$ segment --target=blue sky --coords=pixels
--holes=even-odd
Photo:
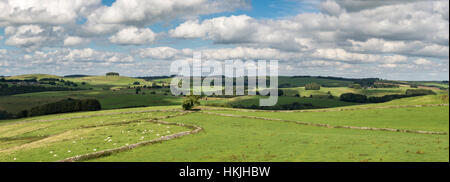
[[[0,14],[0,75],[13,75],[35,73],[45,73],[62,75],[71,74],[87,74],[100,75],[110,71],[116,71],[128,76],[169,75],[168,64],[176,59],[190,59],[194,51],[202,52],[205,58],[223,61],[227,59],[256,60],[263,59],[280,61],[279,73],[283,75],[311,75],[357,77],[376,77],[399,80],[448,80],[449,51],[448,36],[448,1],[442,0],[422,1],[416,0],[406,1],[324,0],[232,0],[223,1],[207,0],[185,1],[167,0],[163,1],[155,0],[93,0],[77,3],[61,0],[50,0],[45,4],[38,0],[27,0],[25,4],[9,0],[0,2],[1,11],[9,13]]]

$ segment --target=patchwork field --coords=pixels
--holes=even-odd
[[[149,88],[148,85],[159,86],[170,82],[170,78],[154,79],[148,78],[142,79],[119,76],[91,76],[71,78],[40,74],[38,75],[24,75],[7,78],[20,80],[50,78],[64,79],[78,84],[84,90],[60,91],[47,91],[0,96],[0,111],[14,113],[64,99],[97,99],[103,110],[95,111],[68,113],[0,120],[0,162],[69,161],[105,162],[116,161],[145,162],[195,162],[200,161],[231,162],[317,162],[321,161],[332,162],[385,162],[390,161],[415,162],[419,161],[434,162],[449,162],[449,99],[447,90],[434,88],[435,95],[409,97],[376,104],[348,102],[341,101],[339,96],[345,93],[361,94],[371,98],[395,94],[405,94],[411,82],[402,82],[400,88],[376,88],[356,89],[347,87],[354,82],[350,79],[307,77],[279,77],[283,92],[274,108],[279,110],[254,110],[237,108],[254,108],[264,96],[208,97],[199,98],[200,106],[188,111],[182,109],[183,97],[171,96],[170,89],[161,87]],[[305,90],[305,85],[312,82],[318,83],[323,86],[318,90]],[[8,88],[14,85],[28,84],[6,82]],[[420,85],[445,83],[427,82]],[[295,110],[288,110],[290,106],[296,106]]]
[[[406,98],[403,107],[393,106],[388,103],[345,107],[329,109],[297,111],[259,111],[203,107],[199,111],[189,112],[182,111],[178,106],[168,107],[155,107],[122,109],[90,112],[52,115],[4,121],[0,122],[0,161],[57,161],[76,156],[87,156],[84,161],[255,161],[347,161],[362,162],[389,161],[449,161],[449,113],[448,100],[440,102],[441,97],[426,96],[421,99]],[[127,147],[137,143],[143,143],[174,134],[192,131],[193,129],[186,126],[196,126],[203,128],[200,132],[165,141],[148,144],[127,149]],[[417,106],[423,99],[437,104],[445,103],[448,105],[427,105]],[[101,152],[119,148],[126,149],[105,154]],[[399,129],[394,131],[366,129],[380,128]],[[185,126],[167,125],[170,123],[181,123]],[[339,128],[343,126],[351,126],[354,128]],[[436,133],[419,133],[423,131]]]

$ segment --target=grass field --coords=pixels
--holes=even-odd
[[[190,113],[180,116],[162,119],[168,122],[196,125],[204,129],[202,132],[163,142],[113,154],[109,156],[88,160],[92,161],[226,161],[230,162],[253,161],[343,161],[361,162],[388,161],[449,161],[449,140],[448,135],[425,134],[322,127],[297,124],[293,122],[222,116],[209,113],[226,113],[238,116],[254,116],[326,124],[337,126],[356,126],[449,132],[449,106],[436,106],[414,107],[421,100],[428,100],[434,104],[443,98],[435,96],[426,96],[421,99],[411,100],[412,98],[396,100],[413,107],[404,108],[378,108],[389,106],[389,104],[372,104],[370,109],[346,111],[337,111],[332,109],[328,112],[247,112],[247,110],[219,111],[205,111]],[[159,107],[136,108],[52,115],[0,122],[0,161],[57,161],[65,158],[123,146],[157,138],[163,135],[190,130],[183,127],[160,125],[145,121],[180,114],[179,106]],[[350,106],[342,108],[362,107],[364,106]],[[150,112],[163,109],[168,111]]]
[[[329,79],[312,77],[308,78],[302,77],[286,77],[280,76],[278,79],[279,85],[284,85],[290,87],[303,87],[307,84],[312,83],[317,83],[323,86],[330,87],[345,87],[353,83],[353,82],[350,81],[338,80]]]
[[[323,87],[322,86],[320,90],[307,90],[306,91],[304,87],[298,87],[294,88],[284,88],[282,89],[286,95],[291,96],[295,96],[293,95],[298,94],[303,97],[304,96],[308,97],[312,95],[315,96],[315,95],[320,96],[325,96],[329,93],[334,96],[337,97],[345,93],[350,93],[361,94],[365,95],[369,97],[378,97],[386,95],[401,94],[405,94],[406,90],[409,89],[415,89],[413,88],[406,87],[392,88],[374,88],[360,89],[356,89],[345,87]],[[442,94],[447,92],[446,91],[438,90],[432,90],[438,94]]]
[[[297,102],[301,104],[311,104],[316,107],[323,108],[337,107],[355,105],[359,105],[356,103],[352,103],[340,101],[338,99],[316,98],[305,98],[293,97],[289,97],[281,96],[283,97],[278,97],[278,101],[276,105],[280,105],[291,104],[295,102]],[[240,96],[242,97],[237,97],[229,99],[216,99],[205,101],[203,101],[204,105],[219,104],[227,104],[232,107],[233,106],[239,107],[237,106],[249,107],[253,105],[259,105],[260,98],[261,99],[268,98],[264,96]]]
[[[92,76],[66,79],[77,83],[86,82],[85,86],[93,89],[76,91],[38,92],[0,97],[0,110],[16,112],[39,105],[67,98],[81,99],[92,98],[99,100],[104,110],[99,111],[58,114],[0,121],[0,162],[14,162],[74,160],[73,157],[81,156],[80,160],[84,161],[177,162],[213,161],[218,162],[316,162],[320,161],[335,162],[347,161],[352,162],[415,162],[419,161],[434,162],[449,162],[449,97],[447,91],[433,90],[439,95],[433,95],[405,98],[377,104],[361,104],[342,102],[337,98],[344,93],[357,93],[369,96],[381,96],[391,94],[403,94],[410,87],[367,89],[353,89],[347,87],[348,81],[312,78],[298,78],[280,77],[282,83],[294,83],[295,87],[282,89],[287,96],[279,96],[277,105],[291,104],[295,102],[302,104],[311,104],[318,109],[286,111],[271,111],[229,108],[237,106],[246,107],[258,104],[262,96],[244,96],[229,98],[208,97],[201,100],[201,106],[194,111],[183,111],[180,106],[184,98],[167,95],[168,89],[144,89],[137,95],[134,88],[126,89],[136,81],[145,84],[165,82],[171,79],[145,81],[126,77]],[[303,85],[312,82],[331,85],[316,91],[305,90]],[[23,75],[15,79],[45,78],[50,75]],[[227,107],[212,107],[207,105],[221,105]],[[299,93],[302,97],[292,97]],[[330,92],[335,98],[328,97]]]
[[[26,75],[21,75],[9,77],[6,77],[6,79],[11,79],[22,80],[35,79],[37,80],[45,78],[55,78],[59,79],[62,78],[62,77],[54,75],[42,74],[24,74]]]
[[[146,140],[158,138],[158,137],[187,130],[186,128],[175,126],[164,126],[160,124],[145,122],[144,120],[177,114],[177,112],[143,112],[145,113],[115,114],[68,119],[64,120],[44,121],[33,121],[14,123],[8,123],[1,125],[0,144],[0,161],[10,161],[16,159],[15,161],[52,161],[61,160],[68,157],[89,153],[102,150],[131,144]]]

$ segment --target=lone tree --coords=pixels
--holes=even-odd
[[[321,86],[319,84],[315,83],[311,83],[306,85],[305,86],[305,90],[320,90]]]
[[[187,96],[186,96],[183,101],[182,106],[184,110],[191,110],[194,106],[199,105],[200,105],[199,98],[199,96],[191,95]]]
[[[136,87],[135,92],[136,90],[136,94],[139,94],[140,90],[141,92],[141,87]]]
[[[119,73],[115,72],[110,72],[106,73],[106,76],[120,76]]]

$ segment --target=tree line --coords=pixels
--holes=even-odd
[[[340,98],[341,101],[359,103],[381,103],[403,98],[410,97],[420,96],[429,95],[434,95],[437,94],[432,91],[433,90],[422,89],[410,89],[406,90],[405,94],[400,94],[386,95],[379,97],[367,97],[366,95],[351,93],[346,93],[341,95]]]
[[[79,88],[60,87],[62,86],[50,87],[43,86],[29,85],[13,85],[9,86],[8,84],[0,83],[0,96],[12,95],[30,93],[36,92],[53,91],[64,91],[83,90]]]
[[[101,105],[99,101],[95,99],[86,99],[80,100],[68,98],[68,99],[61,100],[56,102],[46,104],[29,109],[20,111],[19,113],[15,114],[0,110],[0,119],[20,118],[38,116],[51,114],[66,113],[70,112],[89,111],[94,111],[101,110]]]

